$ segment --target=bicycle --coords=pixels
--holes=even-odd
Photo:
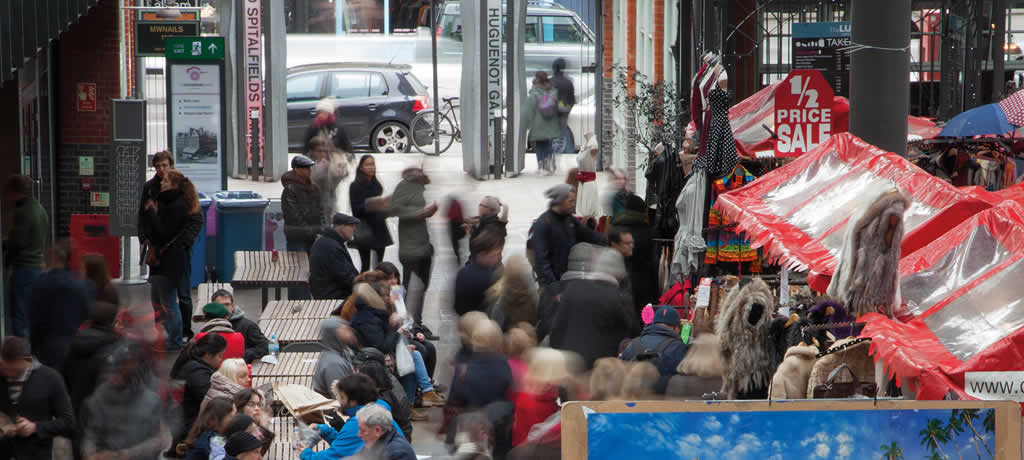
[[[424,154],[431,155],[439,155],[448,150],[454,141],[461,142],[461,131],[455,111],[459,98],[455,97],[442,98],[443,104],[441,113],[434,109],[421,110],[410,122],[413,145],[417,150]],[[435,152],[435,137],[438,142],[438,150]],[[435,133],[435,119],[437,123],[437,129]]]

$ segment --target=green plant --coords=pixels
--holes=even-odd
[[[941,444],[946,444],[949,440],[949,435],[944,426],[941,420],[928,418],[925,429],[918,431],[921,438],[921,445],[928,447],[929,451],[933,452],[938,451],[944,459],[948,460],[948,458],[941,449]]]
[[[965,431],[963,422],[954,409],[951,413],[946,425],[946,430],[952,440],[957,452],[959,460],[962,460],[962,454],[960,451],[959,446],[955,441],[957,436]]]
[[[975,446],[976,450],[979,443],[983,446],[992,459],[994,455],[985,442],[977,430],[973,422],[981,417],[978,416],[979,409],[961,409],[960,412],[961,416],[971,429],[973,433],[975,441]],[[978,456],[980,460],[980,451],[978,451]],[[990,410],[990,414],[995,412]]]
[[[680,94],[674,85],[663,81],[651,81],[649,77],[628,66],[614,65],[615,85],[613,104],[616,108],[628,110],[634,114],[633,124],[635,139],[626,141],[634,141],[648,154],[660,143],[667,149],[677,150],[684,144],[686,128],[690,120],[689,99],[686,94]]]
[[[899,446],[899,442],[893,441],[888,444],[883,444],[881,447],[883,460],[902,460],[904,459],[902,450]]]

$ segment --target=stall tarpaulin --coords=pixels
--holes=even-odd
[[[717,208],[736,222],[752,241],[752,246],[764,248],[766,260],[796,271],[808,271],[808,282],[815,290],[824,291],[837,264],[849,218],[863,205],[878,193],[894,187],[908,194],[912,202],[904,217],[905,231],[909,233],[945,208],[971,195],[927,173],[896,154],[883,151],[848,133],[831,137],[816,149],[769,173],[747,186],[721,195],[715,204]]]
[[[775,151],[773,135],[775,128],[774,114],[775,102],[775,92],[782,81],[780,80],[767,86],[749,97],[733,105],[729,111],[730,124],[739,153],[749,157],[757,157],[759,152]],[[935,138],[941,130],[934,122],[926,118],[908,116],[908,141]],[[840,96],[834,96],[833,101],[833,134],[848,132],[849,100]],[[692,121],[688,127],[688,133],[696,130]]]
[[[872,313],[861,318],[867,323],[861,336],[872,336],[871,354],[885,365],[889,374],[916,385],[917,399],[942,399],[951,389],[965,399],[970,392],[964,387],[967,372],[1017,371],[1024,360],[1024,283],[1020,282],[1024,275],[1024,206],[1014,200],[1008,200],[975,215],[919,250],[901,259],[901,285],[904,307],[899,313],[905,323]],[[1019,400],[1024,394],[1008,393],[996,398]]]

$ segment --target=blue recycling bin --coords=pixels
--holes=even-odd
[[[235,251],[256,250],[263,250],[263,243],[264,211],[269,204],[269,200],[257,193],[249,191],[222,191],[214,194],[214,199],[217,216],[217,246],[216,257],[218,278],[220,282],[230,282],[235,271],[234,256]]]
[[[207,258],[207,228],[206,219],[208,215],[208,211],[212,203],[212,198],[205,193],[199,192],[198,194],[201,207],[201,211],[204,218],[202,230],[194,242],[191,250],[190,259],[190,266],[191,272],[190,279],[191,287],[195,288],[201,283],[205,281]]]

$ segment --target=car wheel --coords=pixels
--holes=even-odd
[[[411,145],[411,140],[409,130],[402,124],[395,122],[387,122],[378,126],[373,132],[371,138],[371,147],[375,153],[406,153],[410,151]]]

